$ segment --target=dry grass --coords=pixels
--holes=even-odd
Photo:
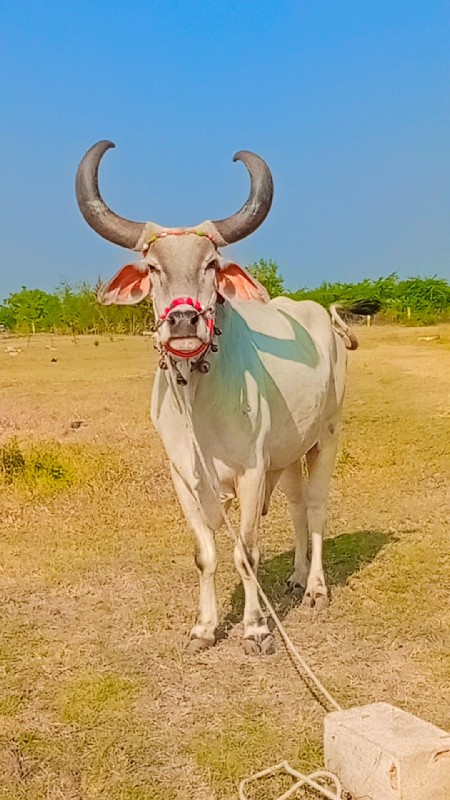
[[[228,620],[228,635],[214,650],[189,659],[182,648],[196,611],[197,593],[191,542],[168,480],[165,456],[147,418],[151,377],[157,360],[147,339],[95,340],[35,337],[14,359],[1,350],[0,455],[0,798],[6,800],[169,800],[181,797],[224,800],[235,798],[238,779],[285,756],[303,770],[320,764],[322,713],[281,649],[275,657],[259,660],[243,656],[239,642],[242,597],[225,532],[218,535],[221,558],[218,588],[222,617]],[[312,618],[284,597],[284,583],[292,562],[292,537],[283,504],[278,497],[261,533],[264,560],[260,574],[290,633],[321,678],[344,705],[386,699],[446,727],[449,723],[449,551],[447,540],[450,406],[450,329],[443,326],[430,332],[440,339],[420,340],[428,330],[385,328],[360,331],[361,349],[351,354],[345,424],[332,492],[325,560],[333,601],[328,613]],[[270,800],[275,787],[261,786],[254,800]]]

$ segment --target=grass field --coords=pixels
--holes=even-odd
[[[185,798],[227,800],[236,797],[237,780],[285,757],[302,770],[320,765],[323,712],[294,670],[280,643],[276,656],[258,659],[243,655],[240,638],[241,592],[225,530],[218,535],[220,558],[217,594],[228,634],[215,649],[190,658],[182,652],[197,608],[197,586],[192,544],[169,481],[165,455],[148,419],[149,394],[157,358],[147,338],[72,339],[41,336],[26,340],[3,339],[0,350],[1,397],[0,412],[0,799],[7,800],[166,800]],[[360,350],[349,354],[349,379],[341,446],[331,493],[325,567],[332,593],[331,608],[317,616],[287,600],[283,587],[292,563],[292,538],[284,504],[279,496],[262,526],[262,579],[290,634],[326,686],[344,706],[385,699],[447,728],[450,715],[450,564],[449,545],[450,326],[429,329],[377,328],[359,330]],[[261,785],[254,799],[269,800],[275,793],[273,785]]]

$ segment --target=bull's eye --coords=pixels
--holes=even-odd
[[[217,260],[215,259],[214,259],[208,263],[205,268],[205,271],[218,269],[219,265]]]

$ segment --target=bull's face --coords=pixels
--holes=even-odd
[[[267,165],[257,156],[246,151],[236,154],[235,159],[244,161],[251,176],[251,190],[248,200],[241,210],[231,217],[213,222],[209,221],[190,229],[167,229],[153,223],[136,223],[118,216],[107,207],[98,190],[98,168],[100,160],[106,150],[114,145],[109,142],[99,142],[88,151],[79,166],[76,185],[79,207],[86,220],[99,234],[113,242],[140,252],[143,258],[138,263],[126,265],[100,289],[99,300],[104,303],[132,304],[138,302],[150,293],[153,301],[157,332],[161,349],[176,358],[194,358],[202,355],[211,343],[213,337],[215,312],[217,300],[223,297],[266,300],[265,291],[247,272],[234,264],[225,264],[217,248],[244,238],[259,226],[269,211],[273,193],[272,179]]]
[[[181,353],[183,358],[198,353],[210,344],[213,332],[215,309],[217,298],[217,275],[220,265],[218,252],[211,238],[195,234],[174,233],[159,238],[149,245],[144,257],[144,262],[149,272],[155,316],[160,345],[173,354]]]

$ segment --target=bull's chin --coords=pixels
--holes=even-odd
[[[166,349],[171,353],[179,356],[183,358],[189,358],[197,356],[203,353],[207,348],[207,344],[197,337],[170,338],[166,345]]]

